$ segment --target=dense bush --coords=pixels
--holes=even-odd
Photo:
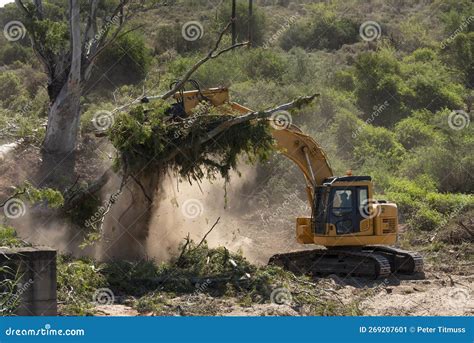
[[[121,36],[104,50],[98,58],[97,64],[89,87],[95,87],[99,90],[99,86],[109,89],[114,89],[125,84],[137,84],[145,78],[149,69],[151,61],[150,53],[148,49],[145,45],[144,38],[137,33],[133,32],[125,35]]]
[[[390,126],[409,115],[411,110],[428,109],[434,112],[446,108],[457,109],[461,108],[463,103],[462,96],[466,93],[462,85],[453,80],[453,76],[448,67],[441,63],[434,51],[427,49],[418,50],[400,61],[390,47],[375,52],[363,53],[358,56],[354,70],[356,89],[357,104],[363,111],[365,120],[373,117],[373,110],[388,101],[388,107],[379,115],[374,118],[373,123],[379,125]]]
[[[321,49],[336,50],[340,48],[345,44],[351,44],[357,42],[359,38],[359,24],[348,18],[340,17],[335,13],[329,10],[325,10],[321,5],[313,10],[311,18],[299,19],[283,34],[280,40],[280,46],[287,51],[296,46],[311,50]]]

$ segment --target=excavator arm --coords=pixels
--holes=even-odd
[[[313,205],[314,188],[318,185],[322,185],[324,180],[333,176],[333,173],[326,156],[323,150],[313,138],[305,134],[295,125],[292,124],[287,127],[281,129],[272,128],[272,135],[275,139],[278,150],[284,155],[294,162],[300,169],[305,177],[309,203]]]

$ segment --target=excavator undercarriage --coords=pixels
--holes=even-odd
[[[315,276],[322,276],[334,274],[338,275],[349,276],[374,278],[384,278],[393,273],[414,275],[423,271],[423,258],[417,253],[385,246],[364,246],[362,247],[333,247],[326,249],[318,249],[279,254],[272,256],[269,261],[269,264],[280,266],[296,274],[303,274]]]

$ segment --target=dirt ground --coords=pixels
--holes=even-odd
[[[358,299],[358,307],[362,314],[368,316],[465,316],[474,315],[474,276],[455,275],[439,272],[429,272],[429,266],[424,278],[416,279],[399,278],[394,276],[384,280],[367,280],[359,278],[342,279],[336,276],[325,278],[322,286],[329,292],[333,293],[336,298],[347,304],[355,299]],[[290,301],[281,305],[269,303],[243,305],[233,298],[214,298],[204,294],[173,297],[159,313],[147,312],[141,314],[130,306],[121,304],[103,305],[97,306],[98,315],[107,316],[134,316],[143,315],[147,316],[162,315],[183,316],[192,315],[237,316],[293,316],[308,315],[305,306],[300,304],[295,304]]]

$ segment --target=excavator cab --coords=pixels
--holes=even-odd
[[[372,200],[372,181],[370,176],[344,176],[327,179],[321,186],[315,187],[315,191],[312,215],[309,228],[307,218],[298,218],[297,237],[299,242],[305,244],[319,244],[327,246],[354,246],[370,244],[395,244],[397,237],[397,228],[398,224],[396,204],[383,201]],[[309,236],[313,237],[309,241]]]

